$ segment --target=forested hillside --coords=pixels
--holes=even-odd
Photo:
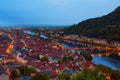
[[[116,41],[120,40],[120,6],[117,8],[112,12],[104,16],[90,19],[88,19],[77,24],[78,25],[73,25],[69,27],[64,29],[66,35],[67,34],[77,34],[82,35],[80,34],[90,37],[101,38],[109,40],[118,40]]]

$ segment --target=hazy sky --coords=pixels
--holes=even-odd
[[[116,7],[120,6],[120,1],[118,0],[0,0],[0,24],[4,25],[5,24],[56,24],[60,25],[67,24],[72,24],[77,23],[81,21],[89,18],[98,17],[109,13],[115,9]]]

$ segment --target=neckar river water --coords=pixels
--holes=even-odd
[[[109,57],[101,56],[103,57],[95,56],[94,55],[92,62],[95,64],[101,64],[109,67],[115,70],[119,70],[120,72],[120,64],[119,60],[114,59]],[[65,48],[74,48],[78,45],[68,45],[70,44],[59,40],[57,41],[59,42],[63,45],[64,45]],[[51,38],[45,35],[41,35],[39,36],[45,39],[49,38]],[[26,31],[28,32],[24,31],[25,32],[29,34],[30,34],[34,35],[32,34],[34,33],[30,32]],[[79,54],[81,51],[78,51]],[[74,51],[73,52],[74,54]]]

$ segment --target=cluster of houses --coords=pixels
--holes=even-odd
[[[72,35],[66,35],[60,36],[60,32],[58,35],[56,31],[56,34],[52,35],[49,36],[60,38],[67,40],[73,40],[85,42],[95,43],[99,44],[112,46],[116,47],[120,47],[120,41],[113,41],[109,42],[105,39],[91,38],[86,37],[81,35],[76,35],[70,34]]]
[[[1,62],[1,64],[6,64],[8,69],[10,69],[7,71],[7,75],[10,76],[10,72],[14,69],[17,69],[18,66],[25,65],[32,68],[36,69],[37,72],[34,74],[38,74],[46,72],[47,73],[52,77],[55,77],[60,74],[63,73],[70,75],[73,75],[78,72],[84,69],[84,68],[93,69],[93,70],[95,69],[95,65],[91,62],[90,61],[86,61],[84,57],[82,55],[73,53],[71,52],[66,51],[66,49],[64,49],[64,46],[57,42],[53,40],[43,39],[42,39],[39,37],[35,37],[28,34],[24,34],[23,32],[21,37],[19,34],[13,34],[18,32],[11,32],[13,37],[13,40],[15,37],[15,44],[11,53],[12,54],[0,54]],[[27,79],[25,80],[30,80],[31,76],[22,76],[24,77],[15,78],[15,80],[24,80],[25,77]],[[48,62],[39,60],[45,56],[47,56],[49,60],[48,61]],[[64,56],[68,59],[63,62],[64,63],[59,63],[59,62]],[[6,46],[3,44],[0,45],[1,46]],[[4,39],[3,41],[5,42]],[[23,42],[24,40],[24,44]],[[19,39],[16,39],[17,38]]]

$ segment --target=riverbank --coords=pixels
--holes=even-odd
[[[120,71],[120,69],[119,60],[109,57],[101,56],[102,57],[94,56],[92,61],[93,63],[99,65],[97,64],[101,64],[111,68],[114,70],[116,70]],[[65,43],[60,40],[60,42],[58,38],[58,41],[58,42],[64,46],[66,48],[75,48],[76,46],[73,42],[73,45],[70,45],[70,43]],[[49,39],[48,38],[50,39],[51,38],[45,35],[41,35],[39,36],[45,39]],[[82,52],[80,50],[79,49],[78,53]],[[30,32],[33,34],[33,33],[36,34],[34,32]],[[75,52],[74,50],[73,52]],[[53,39],[53,38],[52,37],[52,39]]]
[[[96,56],[94,56],[92,61],[93,63],[99,65],[97,64],[101,64],[111,68],[114,70],[116,70],[120,71],[120,69],[119,60],[114,58],[113,59],[111,55],[111,57],[107,57],[103,56],[102,57]],[[64,45],[65,48],[73,48],[78,47],[76,44],[72,43],[72,45],[69,43],[64,42],[62,41],[58,41],[63,45]],[[48,36],[42,35],[41,37],[45,39],[50,38]],[[82,51],[80,50],[77,52],[79,53]],[[73,53],[75,52],[74,50]]]

